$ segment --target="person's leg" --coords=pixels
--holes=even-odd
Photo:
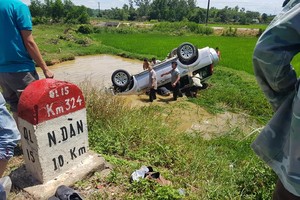
[[[17,127],[16,123],[13,118],[8,111],[5,105],[5,101],[1,93],[0,94],[0,176],[1,178],[6,168],[8,160],[12,157],[14,153],[14,149],[20,139],[20,134]]]
[[[156,94],[157,90],[155,89],[153,89],[153,98],[156,99]]]
[[[2,177],[6,169],[7,163],[8,165],[8,160],[4,159],[0,159],[0,179]]]
[[[178,92],[178,88],[175,86],[173,89],[173,100],[177,101],[175,100],[177,100]]]
[[[149,92],[149,101],[152,102],[153,102],[153,89],[151,88]]]
[[[275,189],[273,193],[272,200],[300,200],[300,197],[298,197],[294,195],[285,189],[285,188],[279,179],[277,180],[279,181],[277,181]]]
[[[180,89],[180,81],[179,81],[176,86],[177,88],[178,86],[178,95],[179,97],[183,97],[183,95]]]
[[[198,87],[194,86],[192,87],[194,87],[193,90],[193,97],[196,98],[197,96],[198,91]]]
[[[9,176],[5,176],[5,177],[0,178],[0,200],[5,200],[10,192],[12,186],[12,182],[10,177]]]
[[[0,184],[0,200],[6,200],[6,196],[7,196],[6,192],[4,188],[5,187]]]

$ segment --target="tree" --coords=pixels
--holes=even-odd
[[[263,23],[267,23],[268,19],[268,15],[265,13],[264,12],[261,16],[261,20]]]
[[[129,7],[128,16],[128,20],[132,21],[136,20],[137,16],[137,13],[133,5],[133,0],[129,0]]]
[[[150,0],[134,0],[136,6],[138,6],[137,10],[137,14],[140,19],[143,18],[148,17],[150,12]]]
[[[160,21],[165,20],[166,20],[169,10],[168,6],[167,2],[168,4],[167,0],[154,0],[152,4],[151,5],[150,19],[156,19]]]
[[[44,5],[44,9],[45,13],[44,14],[45,16],[50,18],[52,15],[52,7],[53,1],[51,0],[44,0],[45,4]]]
[[[228,12],[227,14],[228,7],[226,6],[225,8],[218,11],[216,16],[217,18],[216,20],[217,22],[226,23],[228,22]]]
[[[83,24],[88,24],[90,19],[88,14],[87,9],[85,6],[73,6],[69,12],[68,12],[66,17],[65,18],[65,22],[68,23],[73,23],[78,24],[76,23]]]
[[[90,17],[89,19],[88,9],[84,6],[79,6],[78,9],[78,13],[80,13],[78,17],[77,18],[78,23],[81,24],[88,24],[89,22]]]
[[[31,0],[31,3],[29,7],[32,17],[42,17],[44,15],[43,8],[43,3],[42,5],[41,1],[37,0]]]
[[[64,16],[67,16],[67,13],[75,6],[71,0],[64,0],[64,6],[63,4],[64,12]]]
[[[52,7],[51,11],[51,15],[52,19],[56,22],[59,22],[64,16],[64,6],[61,0],[54,0],[56,1],[52,4],[51,9]]]

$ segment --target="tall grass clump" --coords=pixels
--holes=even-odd
[[[203,35],[208,35],[213,33],[213,29],[212,28],[201,25],[194,22],[162,22],[154,25],[152,29],[153,31],[157,31],[163,33],[171,33],[179,35],[182,34],[187,33],[191,33]]]
[[[223,36],[227,36],[236,37],[237,35],[237,28],[228,27],[230,28],[226,28],[222,35]]]
[[[90,134],[89,141],[92,148],[98,152],[108,154],[123,156],[127,158],[141,160],[152,163],[155,166],[163,166],[168,167],[173,165],[177,157],[177,150],[168,142],[173,140],[173,136],[167,134],[167,128],[162,124],[162,120],[160,116],[155,114],[159,111],[154,107],[145,107],[138,109],[130,109],[120,97],[107,94],[94,88],[85,89],[83,89],[86,96],[88,119],[88,126]],[[164,157],[164,159],[159,158]]]
[[[113,34],[129,34],[138,33],[139,31],[139,30],[131,26],[124,26],[122,27],[117,28],[115,27],[94,27],[94,33],[100,34],[104,33]]]

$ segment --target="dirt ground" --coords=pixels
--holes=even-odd
[[[186,96],[179,98],[177,102],[171,101],[173,96],[163,96],[157,95],[157,99],[152,104],[148,100],[148,96],[144,94],[139,95],[122,96],[131,107],[138,107],[156,105],[166,106],[170,106],[174,104],[180,104],[174,108],[174,106],[172,106],[173,111],[170,113],[175,116],[168,116],[169,119],[177,120],[177,130],[186,132],[191,133],[196,131],[200,133],[206,139],[210,139],[211,137],[221,135],[235,128],[238,128],[246,133],[250,133],[260,127],[244,113],[236,113],[226,112],[214,115],[208,112],[203,108],[195,104],[188,101]],[[198,98],[201,98],[201,90],[198,95]],[[178,120],[178,113],[180,113],[180,120]]]
[[[259,33],[259,29],[242,28],[236,28],[236,33],[238,37],[239,36],[257,36]],[[213,27],[214,31],[214,34],[219,36],[224,34],[224,32],[228,29],[221,27]],[[233,30],[234,32],[235,28],[232,28],[232,32]]]

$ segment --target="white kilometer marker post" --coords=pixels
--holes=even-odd
[[[23,154],[27,171],[35,178],[42,183],[46,182],[60,175],[81,162],[87,157],[88,148],[88,135],[85,103],[83,95],[80,89],[75,85],[67,82],[50,79],[44,79],[31,83],[21,94],[18,110],[19,116],[19,128],[21,133]]]

